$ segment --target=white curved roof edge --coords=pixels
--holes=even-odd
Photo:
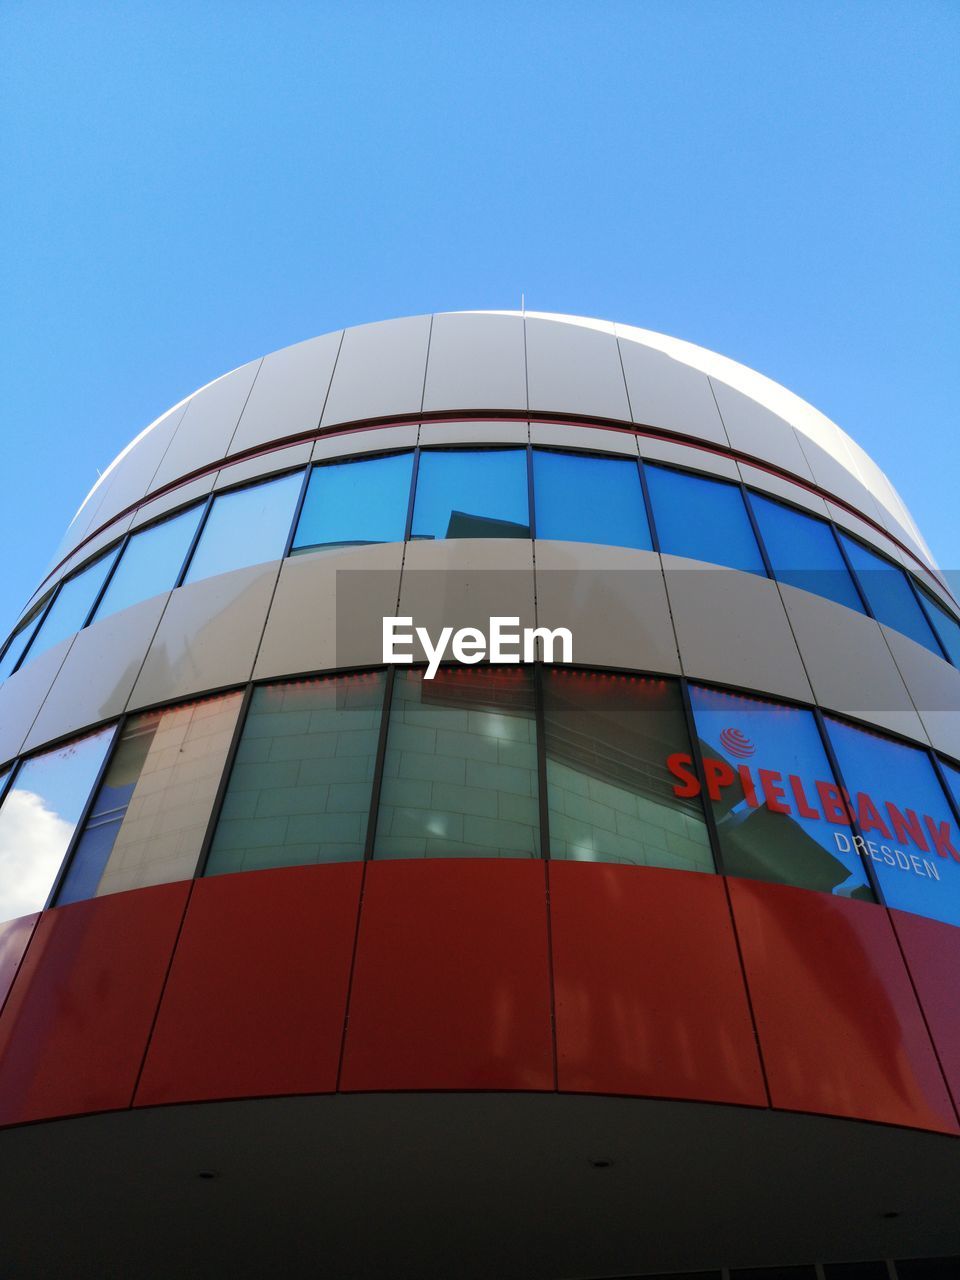
[[[654,331],[599,318],[526,310],[464,310],[448,313],[517,316],[549,320],[600,331],[653,348],[709,376],[715,377],[769,409],[836,457],[836,445],[843,444],[847,458],[838,460],[880,501],[909,534],[934,568],[936,561],[899,494],[884,472],[873,463],[889,490],[889,499],[875,493],[875,484],[863,474],[857,463],[855,452],[864,452],[843,429],[809,403],[774,380],[728,357],[688,341]],[[99,476],[74,515],[71,525],[123,459],[156,427],[195,396],[236,371],[232,369],[198,388],[166,410],[134,437]]]
[[[808,402],[767,376],[726,356],[685,340],[638,327],[596,318],[527,310],[523,312],[505,310],[481,312],[474,311],[467,314],[498,314],[550,320],[597,330],[653,348],[709,376],[716,378],[765,407],[829,452],[883,504],[916,542],[933,567],[937,563],[898,492],[880,467],[870,459],[871,464],[889,489],[889,495],[877,494],[874,478],[863,474],[856,455],[865,452],[842,428]],[[846,457],[837,458],[837,444],[843,445]]]

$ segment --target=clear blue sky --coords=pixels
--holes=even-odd
[[[4,54],[0,89],[2,437],[5,462],[0,630],[11,623],[95,476],[139,429],[198,385],[257,355],[338,326],[437,309],[518,307],[522,289],[530,308],[608,317],[681,336],[741,360],[802,394],[852,433],[892,476],[944,567],[959,567],[958,162],[960,7],[954,0],[823,3],[816,0],[585,0],[581,3],[363,3],[77,3],[7,0],[1,14]]]

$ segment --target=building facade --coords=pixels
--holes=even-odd
[[[741,365],[687,343],[613,323],[541,314],[462,312],[408,318],[334,332],[255,360],[199,390],[134,439],[89,494],[0,654],[0,1164],[4,1178],[3,1275],[291,1275],[560,1278],[700,1274],[759,1280],[910,1280],[960,1273],[960,627],[957,604],[891,482],[852,439],[803,401]],[[534,647],[490,654],[492,620]],[[409,637],[387,662],[384,626]]]

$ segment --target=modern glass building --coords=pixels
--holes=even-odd
[[[0,1274],[7,1275],[502,1277],[535,1280],[668,1275],[730,1280],[923,1280],[960,1274],[960,609],[891,482],[847,434],[793,394],[718,354],[643,329],[557,315],[465,312],[401,319],[332,333],[256,360],[204,387],[144,430],[97,481],[0,652]],[[384,662],[383,620],[398,616],[433,638],[503,617],[542,634],[533,661],[479,661],[478,647],[450,649],[431,680],[422,637],[405,663]],[[544,641],[558,627],[572,633],[570,661]]]

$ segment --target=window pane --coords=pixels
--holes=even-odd
[[[726,566],[767,576],[740,489],[736,485],[648,464],[645,468],[656,527],[662,552]]]
[[[629,460],[538,450],[533,450],[537,538],[588,542],[651,550],[652,546],[637,463]]]
[[[31,660],[63,639],[81,629],[101,587],[116,557],[118,549],[114,548],[83,571],[63,584],[29,648],[27,660]]]
[[[0,808],[0,921],[42,909],[114,735],[116,726],[111,726],[24,761]]]
[[[420,457],[412,534],[413,538],[530,538],[526,460],[526,452],[522,450],[424,451]]]
[[[944,607],[925,592],[920,592],[928,618],[932,624],[951,662],[960,668],[960,624]]]
[[[882,623],[903,633],[942,656],[929,624],[919,605],[903,570],[842,532],[840,536],[874,616]]]
[[[752,492],[750,500],[777,580],[828,598],[863,613],[863,606],[839,548],[832,529],[828,523]]]
[[[282,557],[303,478],[300,472],[224,494],[215,499],[185,578],[187,582]]]
[[[97,610],[96,619],[101,619],[124,608],[173,588],[202,514],[202,504],[133,535],[128,544]]]
[[[690,759],[690,745],[678,687],[664,679],[576,671],[564,668],[544,672],[544,701],[551,858],[646,865],[712,872],[714,867],[700,798],[677,798],[667,761],[678,752]]]
[[[42,601],[35,605],[21,622],[11,637],[9,644],[0,663],[0,680],[5,679],[14,669],[21,655],[28,645],[35,631],[39,618],[50,600],[49,591]]]
[[[253,696],[207,864],[206,875],[274,867],[357,860],[363,856],[382,711],[384,673],[312,679],[258,688]]]
[[[404,453],[383,457],[354,460],[315,467],[312,472],[293,547],[295,553],[322,547],[361,545],[404,540],[412,470],[413,453]]]
[[[532,680],[528,671],[516,668],[441,668],[433,680],[425,680],[420,670],[396,672],[374,855],[380,858],[481,856],[500,857],[533,857],[539,854],[539,826],[536,736]]]
[[[960,845],[951,810],[926,752],[828,717],[828,731],[866,843],[865,856],[871,859],[888,905],[955,924],[960,924]]]
[[[230,693],[139,715],[128,721],[115,750],[57,898],[57,905],[129,889],[191,878],[195,872],[242,701],[241,693]]]
[[[806,710],[693,685],[690,694],[708,788],[718,832],[724,869],[728,874],[823,891],[846,897],[874,900],[865,870],[852,844],[848,817],[812,713]]]

